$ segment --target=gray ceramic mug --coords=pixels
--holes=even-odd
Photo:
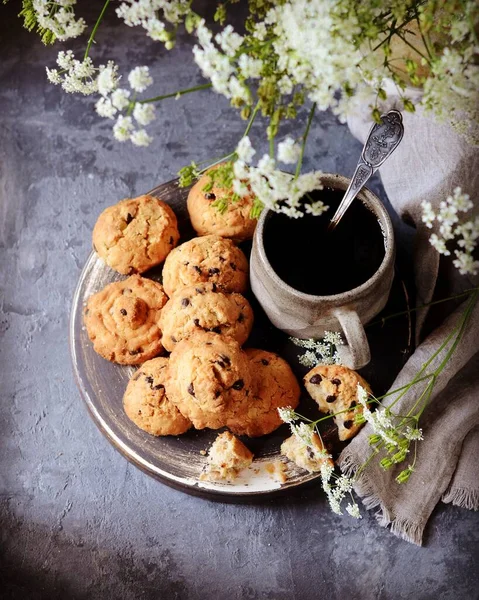
[[[388,214],[380,200],[370,191],[364,188],[357,197],[366,207],[374,213],[381,227],[385,240],[385,256],[379,268],[371,278],[361,285],[343,293],[327,296],[315,296],[298,291],[282,281],[272,268],[265,253],[263,237],[268,211],[264,210],[258,221],[254,237],[250,263],[250,273],[252,290],[273,325],[290,335],[304,339],[324,337],[324,331],[337,331],[342,332],[347,344],[338,348],[342,363],[354,369],[363,368],[370,360],[370,350],[365,331],[363,326],[382,310],[387,302],[394,276],[395,245],[392,224]],[[343,176],[326,174],[322,178],[323,186],[346,191],[350,180]]]

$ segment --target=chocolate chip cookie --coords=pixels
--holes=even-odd
[[[164,384],[169,359],[163,358],[155,358],[144,363],[134,374],[129,382],[123,398],[123,403],[126,414],[137,426],[148,433],[156,436],[179,435],[187,431],[192,425],[167,398]]]
[[[253,237],[257,221],[250,216],[254,198],[252,194],[245,197],[232,200],[233,191],[215,185],[207,191],[203,190],[210,182],[209,176],[205,173],[190,190],[187,201],[187,206],[191,222],[198,235],[202,236],[210,234],[215,234],[238,241],[244,241]],[[216,200],[226,199],[228,208],[222,213],[215,204]]]
[[[315,432],[312,437],[312,446],[305,445],[295,434],[286,439],[281,446],[281,454],[301,468],[309,472],[319,472],[324,462],[334,468],[334,463],[330,457],[324,454],[325,449],[321,439]]]
[[[305,376],[304,381],[307,391],[316,402],[321,411],[332,414],[341,413],[333,417],[338,429],[338,434],[341,441],[347,440],[355,436],[362,426],[354,423],[354,414],[362,412],[362,408],[357,401],[357,387],[358,383],[370,393],[371,391],[369,384],[356,372],[346,367],[338,365],[320,365],[315,367]]]
[[[84,309],[84,320],[89,338],[93,343],[94,350],[103,357],[108,360],[122,364],[139,364],[160,354],[163,349],[161,341],[161,331],[158,324],[161,310],[168,299],[160,283],[134,275],[122,281],[111,283],[102,290],[89,298]]]
[[[177,244],[179,237],[176,217],[172,209],[164,202],[152,196],[146,195],[135,198],[123,200],[114,205],[107,208],[100,214],[93,231],[93,246],[100,257],[112,268],[122,274],[142,273],[154,266],[163,262],[168,254]]]
[[[163,334],[162,343],[167,351],[172,351],[176,344],[182,340],[199,331],[212,332],[233,338],[241,345],[245,342],[251,331],[253,323],[253,312],[249,303],[240,293],[224,293],[218,290],[217,284],[212,283],[197,284],[183,288],[175,293],[166,304],[161,312],[160,327]]]
[[[246,349],[246,353],[250,363],[250,369],[253,379],[254,394],[246,412],[240,414],[236,420],[230,420],[229,427],[234,434],[255,437],[265,435],[277,429],[282,423],[277,410],[281,407],[287,407],[296,408],[299,402],[300,392],[300,387],[288,363],[275,353],[257,349]]]
[[[249,467],[252,463],[254,455],[242,442],[229,432],[223,432],[217,436],[209,450],[208,455],[208,462],[204,471],[200,476],[200,480],[205,480],[216,481],[221,480],[232,481],[238,477],[240,471]]]
[[[166,385],[166,392],[169,399],[175,404],[182,414],[191,420],[195,428],[200,429],[206,428],[217,429],[228,425],[246,411],[253,395],[252,382],[248,358],[235,340],[209,332],[199,332],[178,343],[171,354]]]
[[[222,287],[225,291],[242,293],[246,290],[248,277],[248,262],[244,253],[229,240],[220,237],[215,234],[202,237],[194,238],[174,249],[166,259],[163,269],[163,283],[166,293],[170,296],[180,289],[193,284],[209,282]]]

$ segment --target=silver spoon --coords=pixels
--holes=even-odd
[[[396,110],[391,110],[380,117],[380,123],[375,123],[371,129],[365,144],[353,176],[343,198],[328,227],[330,231],[335,228],[354,199],[366,183],[375,172],[389,157],[397,147],[403,138],[404,130],[401,113]]]

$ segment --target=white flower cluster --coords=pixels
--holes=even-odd
[[[293,337],[289,338],[295,345],[306,349],[305,353],[299,357],[299,362],[304,366],[313,367],[318,364],[329,365],[341,363],[339,354],[337,351],[337,346],[345,344],[339,332],[332,332],[326,331],[322,340],[307,339],[305,340]]]
[[[328,207],[321,201],[305,202],[304,197],[308,193],[322,188],[321,178],[322,173],[318,171],[303,174],[296,177],[276,168],[276,161],[266,154],[259,160],[256,166],[249,165],[255,153],[248,137],[243,137],[236,149],[237,159],[234,163],[233,168],[235,179],[233,184],[235,192],[240,196],[245,196],[252,192],[266,208],[285,214],[293,218],[302,217],[305,212],[315,215],[321,215]],[[282,151],[283,157],[296,153],[296,148],[289,141],[285,141]]]
[[[216,46],[213,40],[213,33],[205,26],[205,22],[202,18],[198,23],[196,31],[199,44],[194,46],[193,51],[195,61],[200,68],[204,76],[210,79],[215,90],[238,105],[251,102],[251,94],[248,88],[235,73],[238,69],[234,59],[243,41],[243,37],[235,32],[229,24],[221,33],[215,36]],[[244,68],[251,73],[256,73],[259,67],[244,57],[242,63]]]
[[[370,423],[375,434],[381,438],[386,443],[394,446],[398,446],[398,439],[391,419],[387,414],[385,410],[377,410],[373,412],[370,411],[368,403],[369,395],[365,388],[363,388],[358,382],[357,389],[357,399],[363,408],[362,415],[366,421]]]
[[[100,83],[103,90],[117,86],[118,76],[117,74],[118,68],[111,60],[106,65],[102,65],[95,67],[90,57],[88,57],[81,61],[77,60],[71,50],[65,51],[60,51],[57,58],[57,64],[60,69],[52,69],[46,68],[47,76],[50,82],[56,85],[61,85],[66,92],[73,93],[77,92],[85,95],[89,95],[100,91]]]
[[[191,0],[124,0],[116,10],[118,16],[130,27],[139,26],[143,27],[146,31],[148,36],[154,40],[164,42],[167,49],[172,49],[175,43],[174,38],[174,34],[166,29],[165,22],[174,25],[178,25],[190,10]],[[160,12],[164,20],[159,18]]]
[[[86,23],[83,18],[76,18],[74,12],[73,6],[76,4],[76,0],[33,0],[32,6],[35,13],[37,22],[39,26],[52,32],[59,41],[63,41],[80,36],[84,31],[86,27]]]
[[[479,216],[466,222],[459,223],[459,213],[465,213],[473,208],[473,204],[468,195],[463,193],[461,187],[456,187],[452,195],[448,196],[445,201],[441,202],[438,213],[434,211],[430,202],[426,201],[422,202],[422,220],[428,228],[433,228],[435,222],[439,224],[438,233],[433,233],[429,239],[432,246],[441,254],[447,256],[452,255],[446,244],[454,240],[460,248],[454,250],[455,258],[453,263],[460,273],[475,275],[479,272],[479,261],[475,260],[473,254],[477,246],[479,235]]]
[[[466,52],[460,52],[454,48],[446,47],[441,56],[434,60],[431,67],[431,75],[424,84],[424,94],[422,102],[426,110],[433,112],[439,120],[448,121],[473,144],[479,144],[479,126],[477,122],[477,91],[479,87],[479,45],[472,43]],[[470,27],[465,19],[463,23],[470,31]],[[454,30],[458,36],[457,28]]]
[[[323,489],[326,493],[331,510],[338,515],[342,515],[341,503],[348,493],[352,498],[353,483],[353,479],[343,475],[337,477],[334,473],[332,465],[324,462],[321,467],[321,480]],[[354,518],[360,519],[361,515],[357,503],[353,500],[346,507],[346,511]]]
[[[296,419],[296,414],[294,410],[290,407],[286,407],[284,408],[279,408],[277,409],[280,419],[285,423],[289,424],[293,423]]]

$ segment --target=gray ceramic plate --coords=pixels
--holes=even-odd
[[[123,278],[91,253],[83,270],[74,296],[70,327],[70,344],[74,371],[81,394],[93,419],[103,433],[126,458],[150,475],[187,492],[219,497],[240,498],[286,491],[316,479],[317,475],[308,473],[286,462],[279,454],[280,443],[289,435],[286,425],[264,438],[244,440],[255,455],[253,464],[234,484],[201,482],[200,475],[207,459],[199,452],[206,450],[217,435],[217,431],[192,431],[178,437],[154,437],[137,428],[125,415],[122,405],[123,393],[134,368],[110,363],[95,353],[89,340],[82,322],[82,309],[87,298],[108,284]],[[371,327],[368,333],[374,360],[360,372],[367,378],[378,395],[387,389],[404,362],[408,345],[407,325],[401,320],[401,327],[396,319],[387,328]],[[255,314],[255,326],[247,345],[277,352],[289,362],[300,381],[307,370],[298,363],[298,349],[280,332],[272,327],[253,297],[249,295]],[[175,180],[156,188],[150,193],[169,203],[178,217],[182,243],[195,234],[189,222],[186,206],[187,189],[179,189]],[[405,308],[405,300],[400,283],[396,281],[385,313],[392,313]],[[334,426],[330,423],[322,432],[332,454],[337,454],[341,449]],[[316,414],[313,403],[304,392],[299,409],[303,415]],[[154,270],[144,275],[161,281],[161,270]],[[248,254],[251,247],[247,244],[242,249]],[[287,480],[281,481],[284,477],[277,476],[281,471]]]

